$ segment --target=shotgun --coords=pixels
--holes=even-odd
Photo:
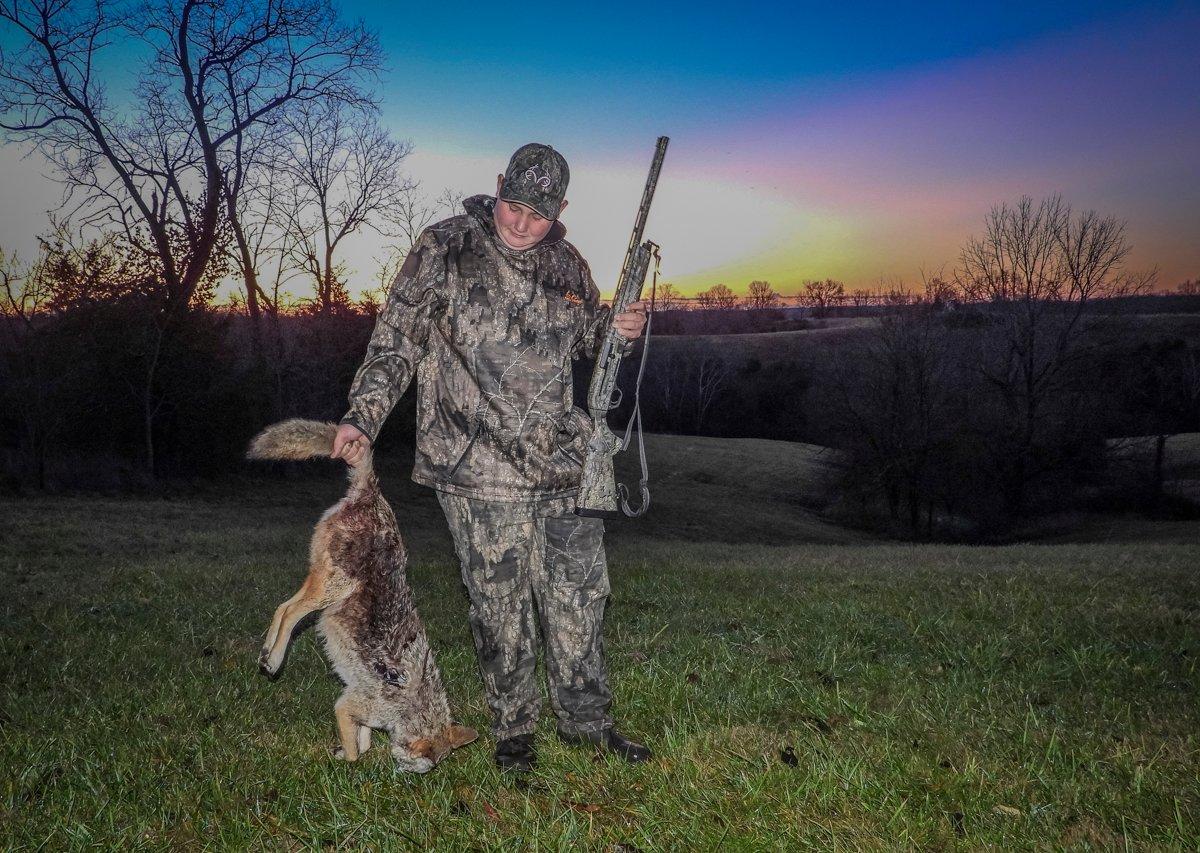
[[[648,507],[649,495],[645,475],[644,448],[642,459],[641,506],[636,510],[629,508],[626,486],[616,484],[612,458],[628,443],[628,429],[625,443],[612,432],[607,423],[607,413],[621,403],[616,383],[622,356],[622,335],[612,326],[612,318],[640,299],[651,257],[656,256],[658,247],[649,240],[643,242],[643,232],[669,140],[664,136],[658,138],[656,148],[613,300],[608,326],[597,357],[588,393],[588,409],[594,427],[585,454],[581,487],[576,510],[577,515],[596,517],[619,517],[618,506],[628,516],[637,517]]]

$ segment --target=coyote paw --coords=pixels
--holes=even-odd
[[[260,672],[273,680],[278,674],[278,668],[272,666],[270,658],[270,650],[264,647],[261,651],[258,657],[258,664]]]

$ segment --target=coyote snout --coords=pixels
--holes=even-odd
[[[392,510],[381,494],[369,450],[365,458],[349,472],[350,486],[347,495],[323,514],[311,538],[309,572],[299,591],[276,609],[259,660],[263,672],[274,678],[281,669],[294,627],[310,612],[322,611],[316,627],[325,642],[326,655],[346,687],[334,707],[340,744],[333,754],[351,762],[370,747],[372,729],[387,730],[398,767],[423,774],[453,750],[476,739],[476,731],[452,722],[443,683],[406,578],[407,555]],[[265,459],[302,459],[330,455],[336,425],[293,418],[267,428],[252,441],[247,457]]]

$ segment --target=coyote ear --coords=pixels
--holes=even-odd
[[[472,742],[477,739],[478,735],[477,731],[472,728],[456,724],[452,724],[447,733],[447,738],[452,749],[456,749]]]

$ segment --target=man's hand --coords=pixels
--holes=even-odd
[[[349,465],[354,466],[361,462],[370,445],[369,438],[356,427],[350,424],[341,424],[338,428],[334,440],[330,459],[343,458]]]
[[[627,306],[627,310],[614,316],[613,327],[624,337],[629,340],[635,340],[642,335],[646,322],[647,303],[643,301],[638,301]]]

